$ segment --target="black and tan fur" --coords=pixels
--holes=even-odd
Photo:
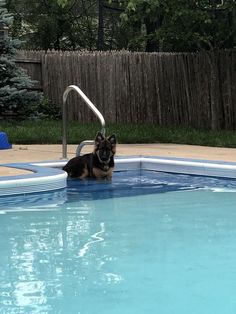
[[[115,135],[105,138],[99,131],[95,139],[94,149],[93,153],[86,154],[72,158],[62,169],[67,172],[69,177],[82,179],[86,178],[111,179],[113,173],[114,165],[114,157],[116,150],[116,139]]]

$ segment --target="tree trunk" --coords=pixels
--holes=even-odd
[[[101,51],[104,49],[104,9],[103,0],[98,0],[98,38],[97,49]]]
[[[155,21],[151,21],[150,18],[146,18],[145,17],[144,22],[146,26],[147,41],[146,44],[146,52],[153,52],[158,51],[160,50],[160,46],[159,41],[155,36],[156,30],[160,28],[162,24],[163,18],[162,14],[160,13],[157,14],[157,18]]]

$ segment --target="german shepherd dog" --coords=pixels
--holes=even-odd
[[[95,139],[94,152],[75,157],[68,161],[68,163],[62,169],[67,172],[69,177],[82,179],[86,178],[107,179],[111,179],[114,167],[114,157],[116,150],[116,139],[115,135],[111,135],[110,137],[106,138],[103,136],[101,132],[98,132]]]

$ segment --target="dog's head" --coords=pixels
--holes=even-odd
[[[95,143],[94,152],[97,156],[100,162],[107,164],[108,164],[112,156],[114,156],[116,152],[116,137],[114,134],[108,137],[107,138],[103,136],[101,132],[98,132],[96,137],[95,139]]]

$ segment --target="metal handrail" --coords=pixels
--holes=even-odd
[[[76,156],[80,156],[82,150],[84,146],[89,145],[94,145],[95,141],[93,140],[84,140],[86,141],[82,141],[78,146],[76,150]]]
[[[95,106],[89,99],[82,91],[78,86],[74,85],[69,85],[65,90],[63,94],[63,104],[62,111],[63,129],[62,148],[62,158],[65,159],[67,158],[67,118],[66,103],[68,95],[72,90],[76,91],[82,98],[86,103],[92,111],[93,111],[100,121],[102,126],[101,132],[104,136],[105,134],[105,121],[102,114],[100,112]]]

